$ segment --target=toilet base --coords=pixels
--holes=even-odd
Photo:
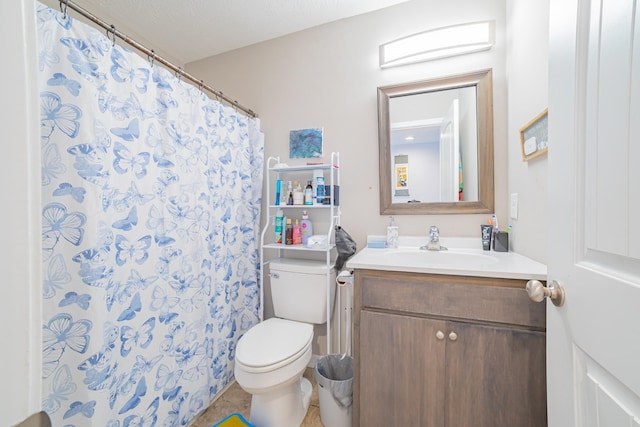
[[[260,427],[299,427],[306,415],[310,402],[312,391],[312,386],[309,380],[301,377],[299,381],[294,381],[290,384],[286,386],[270,392],[262,394],[253,394],[252,397],[249,422]]]

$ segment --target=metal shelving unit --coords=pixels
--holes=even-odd
[[[297,252],[318,253],[324,253],[327,276],[327,320],[326,324],[327,332],[327,353],[331,353],[331,315],[332,308],[330,287],[335,285],[331,282],[332,252],[335,248],[334,235],[334,227],[340,224],[340,206],[335,204],[335,190],[340,184],[339,152],[331,152],[330,163],[318,165],[281,166],[280,157],[269,157],[266,164],[266,175],[265,180],[267,191],[267,215],[265,225],[261,233],[260,256],[260,295],[261,311],[260,316],[262,321],[264,314],[264,299],[265,267],[272,259],[283,258],[289,254]],[[331,203],[327,205],[284,205],[275,203],[275,186],[276,180],[280,179],[285,182],[283,178],[293,176],[305,176],[310,180],[314,170],[322,170],[325,175],[325,185],[330,185],[331,191]],[[309,247],[298,245],[286,245],[284,236],[285,228],[283,223],[283,235],[282,244],[272,243],[274,234],[274,220],[278,209],[282,209],[286,213],[300,213],[306,209],[314,226],[314,235],[322,234],[326,235],[327,246],[321,248]],[[324,232],[320,233],[316,226],[319,220],[325,220],[328,224]],[[277,250],[277,257],[265,258],[265,250]]]

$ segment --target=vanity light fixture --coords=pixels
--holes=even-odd
[[[383,68],[433,60],[491,49],[495,41],[495,21],[482,21],[437,28],[408,36],[380,45],[380,67]]]

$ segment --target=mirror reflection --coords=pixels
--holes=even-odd
[[[378,88],[379,128],[381,183],[380,205],[382,214],[469,213],[488,213],[493,211],[493,140],[491,102],[491,70],[427,81]]]
[[[391,157],[393,165],[393,203],[474,201],[478,200],[476,97],[476,88],[473,86],[427,93],[394,97],[389,100]]]

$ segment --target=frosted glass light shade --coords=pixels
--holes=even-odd
[[[495,41],[495,21],[482,21],[439,28],[422,32],[405,37],[380,45],[380,67],[383,68],[433,60],[491,49]]]

